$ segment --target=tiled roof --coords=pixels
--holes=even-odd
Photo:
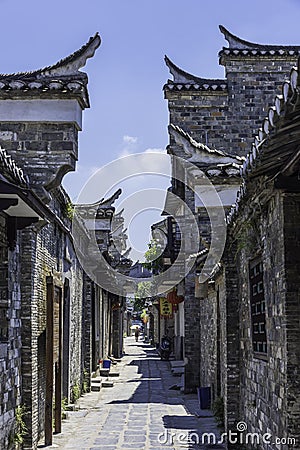
[[[260,44],[249,42],[238,37],[229,32],[224,26],[220,25],[219,27],[225,38],[229,42],[229,47],[225,47],[219,52],[219,56],[225,55],[244,56],[284,56],[289,55],[291,56],[300,54],[300,46],[269,45]]]
[[[174,131],[180,135],[184,138],[196,149],[204,151],[210,154],[216,154],[222,156],[226,156],[226,154],[222,151],[214,149],[209,148],[208,146],[197,141],[188,133],[186,132],[180,127],[176,125],[172,124],[171,123],[168,127],[169,131],[170,132]]]
[[[225,164],[217,164],[209,166],[206,170],[202,169],[206,175],[210,178],[219,177],[225,178],[230,177],[239,177],[240,173],[241,165],[236,163],[229,163]]]
[[[86,60],[92,57],[99,46],[101,42],[100,36],[97,32],[95,36],[91,37],[87,43],[74,53],[52,65],[30,72],[23,72],[8,74],[0,74],[0,95],[6,97],[10,98],[13,93],[18,96],[26,94],[44,96],[55,94],[60,94],[64,95],[73,94],[77,95],[83,98],[85,107],[89,107],[88,95],[86,87],[87,83],[87,75],[83,72],[78,70],[86,65]]]
[[[170,71],[173,76],[174,80],[168,80],[167,84],[164,86],[164,90],[170,90],[179,91],[183,90],[198,91],[223,91],[227,90],[227,81],[223,79],[214,79],[200,78],[184,71],[178,67],[165,55],[165,61]]]
[[[6,151],[6,150],[0,147],[0,171],[3,176],[13,183],[24,187],[28,187],[28,181],[24,174],[22,169],[18,167],[11,157]]]
[[[297,130],[299,130],[300,82],[300,57],[298,60],[298,67],[293,67],[290,73],[290,79],[282,84],[282,94],[275,97],[274,105],[268,109],[268,114],[263,121],[260,129],[252,144],[252,148],[248,154],[241,169],[241,174],[243,181],[238,194],[236,202],[233,206],[228,217],[228,223],[235,217],[241,203],[247,192],[247,181],[259,176],[266,175],[272,179],[275,177],[296,158],[300,158],[298,147],[299,137]]]
[[[66,94],[71,93],[76,93],[80,94],[84,92],[86,84],[79,80],[63,80],[50,78],[38,79],[38,80],[27,78],[29,79],[22,79],[20,78],[12,79],[8,77],[3,77],[5,78],[0,78],[0,89],[1,93],[6,93],[9,95],[12,91],[16,91],[20,94],[28,92],[41,94],[49,92]]]
[[[220,158],[229,158],[231,161],[224,162],[220,164],[220,160],[216,160],[216,165],[213,167],[218,167],[223,170],[221,166],[227,166],[230,164],[241,165],[246,158],[236,155],[231,155],[227,153],[220,150],[209,148],[208,146],[197,141],[188,133],[178,126],[171,123],[168,128],[170,133],[175,137],[175,133],[183,138],[190,144],[193,149],[207,153],[209,155],[214,155]],[[209,163],[208,168],[210,168],[213,166]],[[192,154],[188,155],[192,157]]]
[[[103,198],[96,202],[91,204],[76,204],[75,207],[76,213],[84,219],[88,219],[92,218],[93,219],[98,218],[96,219],[105,218],[112,218],[115,210],[113,203],[118,199],[122,192],[119,188],[112,196],[107,199]]]
[[[231,155],[216,149],[212,149],[205,145],[197,141],[180,127],[172,124],[169,124],[169,133],[174,137],[176,142],[182,145],[188,162],[197,166],[209,178],[222,177],[220,178],[236,177],[240,177],[240,169],[245,158],[237,155]]]

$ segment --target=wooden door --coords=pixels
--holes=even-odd
[[[54,404],[54,430],[57,434],[61,432],[61,425],[62,385],[62,287],[59,282],[55,282],[54,277],[47,277],[47,309],[46,332],[46,380],[45,413],[45,445],[52,445],[53,421],[53,402]]]

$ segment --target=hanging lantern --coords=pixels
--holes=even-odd
[[[167,298],[168,302],[172,304],[173,305],[177,305],[185,300],[183,296],[179,296],[177,295],[177,291],[178,290],[174,289],[172,291],[167,294]]]
[[[118,310],[121,308],[121,303],[117,302],[119,303],[116,303],[112,304],[111,308],[113,311]]]

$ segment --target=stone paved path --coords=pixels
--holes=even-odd
[[[169,363],[160,360],[154,349],[141,341],[137,343],[130,337],[125,340],[125,355],[117,366],[120,376],[114,379],[114,386],[110,388],[102,388],[100,392],[92,392],[82,397],[79,401],[80,410],[69,413],[68,419],[63,421],[63,433],[54,436],[52,448],[67,450],[165,450],[187,449],[226,448],[219,445],[198,445],[187,442],[189,432],[194,432],[193,443],[198,437],[201,444],[202,433],[219,433],[213,417],[196,417],[195,413],[199,408],[196,395],[183,395],[179,390],[170,390],[169,387],[175,384],[180,379],[171,375]]]

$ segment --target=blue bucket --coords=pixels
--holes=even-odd
[[[197,389],[199,405],[200,409],[210,409],[211,407],[211,388],[209,387],[198,387]]]
[[[111,363],[111,361],[109,360],[103,360],[102,367],[105,369],[110,369]]]

